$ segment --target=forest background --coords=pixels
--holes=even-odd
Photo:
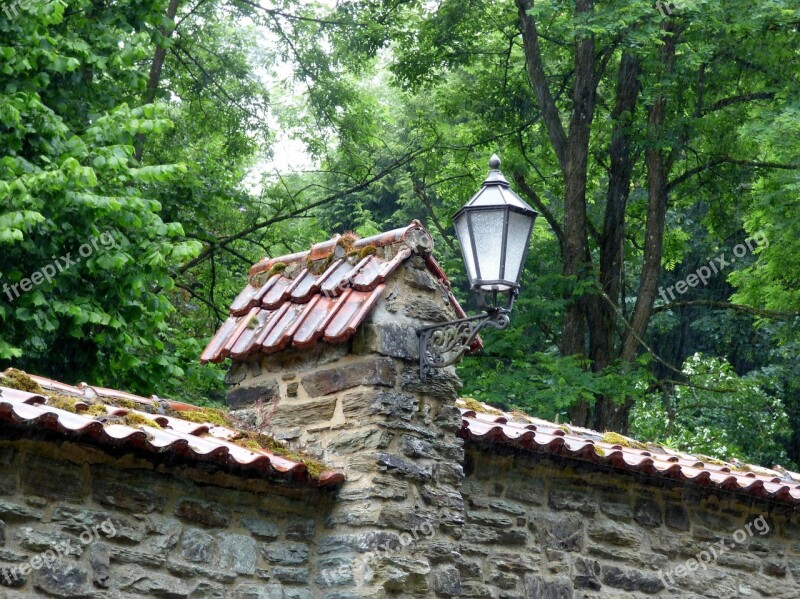
[[[81,381],[201,403],[222,401],[224,366],[200,366],[197,358],[257,259],[303,250],[336,232],[351,230],[366,236],[420,219],[434,235],[437,254],[463,303],[470,300],[450,217],[479,187],[494,151],[517,192],[540,212],[510,330],[485,335],[485,350],[460,365],[465,394],[506,409],[519,409],[543,418],[620,432],[702,454],[798,468],[800,451],[800,6],[791,0],[697,0],[671,4],[668,12],[644,0],[376,0],[315,3],[281,0],[2,0],[0,21],[0,363],[73,383]],[[83,244],[111,238],[83,256]],[[38,272],[38,283],[19,286]]]

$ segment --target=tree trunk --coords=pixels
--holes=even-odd
[[[155,50],[143,103],[150,104],[154,102],[160,81],[167,50],[166,46],[158,45]],[[170,0],[167,9],[166,17],[173,23],[174,23],[180,0]],[[135,156],[137,161],[141,161],[145,136],[142,134],[137,134],[135,142]],[[174,31],[174,25],[171,28],[161,27],[161,34],[166,38],[170,37]]]
[[[638,78],[640,70],[640,60],[631,52],[624,52],[621,58],[617,80],[615,105],[612,114],[614,125],[609,151],[610,159],[610,170],[602,234],[600,240],[600,286],[605,295],[593,295],[588,313],[590,326],[590,355],[593,371],[598,372],[606,368],[612,361],[614,354],[615,325],[617,317],[616,311],[606,297],[619,306],[622,302],[620,295],[624,256],[623,249],[625,225],[625,212],[630,190],[632,173],[636,160],[632,146],[631,128],[640,88]],[[594,427],[601,430],[607,425],[596,417],[606,411],[606,406],[613,398],[598,397],[596,402]]]
[[[668,191],[668,175],[673,154],[665,149],[664,125],[666,118],[666,95],[657,96],[648,113],[648,147],[645,154],[648,189],[648,204],[645,235],[643,263],[637,300],[623,340],[620,356],[624,362],[633,362],[637,357],[651,316],[661,270],[664,230]],[[627,433],[629,414],[633,404],[631,398],[626,398],[622,403],[605,402],[596,414],[596,422],[606,429]],[[660,52],[665,74],[673,72],[679,30],[673,23],[666,23],[665,28],[664,44]]]

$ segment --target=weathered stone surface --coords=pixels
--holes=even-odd
[[[226,507],[219,504],[191,499],[183,499],[178,502],[175,511],[176,515],[186,520],[212,527],[226,527],[230,524],[231,518],[230,510]]]
[[[246,517],[241,520],[243,526],[254,536],[262,540],[269,540],[269,541],[277,539],[280,533],[279,527],[276,522],[272,522],[263,518],[250,517]]]
[[[308,561],[309,553],[309,549],[307,545],[301,543],[289,542],[283,542],[285,543],[261,544],[261,555],[270,563],[287,566],[294,566],[304,564]]]
[[[665,524],[670,528],[681,531],[688,531],[690,527],[688,513],[686,509],[682,505],[670,503],[666,505],[665,514]]]
[[[248,583],[237,586],[233,593],[233,599],[284,599],[284,594],[280,585],[271,584],[263,586],[261,585]]]
[[[590,538],[601,543],[609,545],[625,547],[634,547],[638,546],[642,538],[642,532],[636,527],[619,522],[609,520],[601,521],[593,521],[588,527],[587,531]]]
[[[577,558],[573,564],[573,581],[575,589],[601,590],[602,586],[600,579],[601,570],[598,561],[582,558]]]
[[[279,385],[277,380],[273,378],[260,378],[251,385],[237,385],[228,390],[226,397],[226,402],[231,409],[237,409],[250,406],[260,401],[267,403],[271,401],[274,397],[278,396],[280,391]]]
[[[277,581],[291,583],[303,583],[308,581],[310,577],[308,568],[296,567],[286,567],[276,566],[273,570],[273,576]]]
[[[253,574],[255,571],[257,556],[257,544],[255,540],[249,536],[242,535],[228,532],[222,532],[217,535],[220,555],[219,564],[220,568],[232,571],[239,574]]]
[[[434,570],[432,586],[437,595],[447,597],[456,597],[461,596],[462,591],[459,571],[455,567],[450,566]]]
[[[43,516],[41,511],[10,500],[0,499],[0,517],[7,521],[11,521],[38,520]]]
[[[588,492],[568,489],[552,489],[549,494],[549,498],[548,503],[551,508],[557,510],[575,510],[588,515],[596,513],[596,504]]]
[[[419,359],[419,338],[414,328],[404,324],[389,322],[383,322],[379,324],[367,324],[361,327],[354,337],[353,342],[354,354],[376,354],[408,360]]]
[[[657,593],[666,587],[657,574],[644,572],[640,570],[625,568],[609,565],[604,565],[601,569],[601,579],[603,583],[610,586],[628,591],[638,591],[650,594]]]
[[[291,427],[300,424],[304,426],[314,423],[328,422],[332,419],[336,404],[336,397],[326,397],[319,399],[307,400],[302,402],[294,403],[287,403],[279,405],[271,420],[271,424],[276,427]]]
[[[62,526],[66,530],[83,536],[89,530],[94,538],[112,538],[137,543],[143,540],[145,533],[144,525],[131,519],[107,512],[63,506],[57,509],[53,517],[54,521]]]
[[[550,579],[539,576],[530,575],[526,575],[524,579],[525,589],[525,597],[533,599],[572,599],[573,595],[573,585],[571,581],[565,577],[558,577]]]
[[[579,516],[570,514],[565,516],[542,515],[534,515],[530,522],[530,529],[535,532],[538,540],[546,548],[562,550],[571,552],[582,551],[585,545],[584,536],[584,522]]]
[[[226,373],[224,381],[226,386],[234,386],[239,384],[246,378],[248,371],[248,364],[245,362],[233,362]]]
[[[25,454],[20,472],[20,483],[24,492],[28,494],[60,499],[69,498],[78,498],[82,491],[83,473],[81,467],[73,463]]]
[[[0,521],[0,546],[4,546],[6,541],[6,524],[1,519]]]
[[[427,322],[437,323],[441,322],[445,322],[451,319],[452,310],[450,306],[444,303],[444,301],[433,295],[428,297],[424,296],[418,296],[413,298],[406,302],[403,308],[403,312],[407,317]]]
[[[84,544],[80,542],[77,537],[63,533],[59,531],[43,531],[28,527],[17,528],[16,539],[19,545],[23,548],[33,552],[40,553],[50,549],[60,554],[78,557],[83,554],[84,548]]]
[[[423,482],[429,481],[432,475],[431,469],[418,466],[414,461],[407,460],[395,455],[384,453],[380,453],[377,457],[377,464],[388,471],[406,477]]]
[[[143,569],[135,566],[123,566],[119,572],[119,589],[131,593],[167,599],[183,599],[189,597],[189,589],[186,583],[180,579],[160,573]]]
[[[57,597],[85,597],[89,588],[90,574],[84,567],[75,563],[60,560],[45,563],[42,567],[34,571],[32,578],[34,587],[50,595]]]
[[[216,542],[213,536],[201,530],[192,528],[188,528],[184,530],[181,541],[181,549],[180,554],[183,559],[192,562],[196,562],[209,563],[213,557],[215,548]]]
[[[634,518],[636,522],[645,527],[652,528],[662,526],[663,518],[661,509],[657,503],[649,499],[640,499],[636,504],[634,510]]]
[[[285,535],[286,540],[293,541],[310,541],[314,539],[316,531],[316,524],[313,520],[301,519],[294,519],[287,523]]]
[[[318,370],[304,376],[301,380],[302,385],[310,397],[318,397],[338,392],[361,385],[386,386],[390,387],[394,385],[396,377],[394,362],[391,358],[371,358],[328,369]]]
[[[92,581],[98,588],[108,588],[110,576],[110,549],[107,544],[98,542],[92,544],[89,548],[88,560],[92,571]]]
[[[155,476],[151,473],[142,474],[125,471],[110,478],[108,468],[95,476],[92,482],[92,498],[99,503],[139,513],[148,513],[163,510],[165,499],[164,495],[153,489]]]

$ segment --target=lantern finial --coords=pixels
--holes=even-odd
[[[500,158],[496,155],[498,154],[493,154],[489,160],[488,164],[491,169],[495,170],[499,170],[501,162]]]

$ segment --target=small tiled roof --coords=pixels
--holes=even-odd
[[[130,450],[136,449],[156,454],[167,454],[199,462],[209,462],[241,472],[280,480],[305,482],[318,486],[337,485],[345,480],[340,472],[324,471],[317,477],[311,477],[305,462],[287,458],[267,450],[252,450],[230,442],[241,436],[241,431],[211,423],[189,421],[173,415],[169,416],[152,412],[169,407],[172,414],[202,410],[189,404],[144,397],[120,391],[86,385],[72,386],[42,377],[27,375],[44,390],[45,394],[22,391],[4,386],[0,377],[0,427],[11,425],[15,427],[50,431],[81,440],[92,441],[99,445]],[[155,421],[161,428],[141,424],[134,426],[114,422],[132,414]],[[74,407],[77,413],[54,407],[56,395],[69,396],[78,400]],[[105,410],[98,415],[87,413],[89,405],[99,405]],[[127,407],[112,404],[121,400]]]
[[[408,226],[359,240],[352,234],[336,235],[330,240],[313,245],[309,251],[259,261],[250,270],[248,284],[229,307],[230,315],[203,352],[201,362],[219,362],[226,358],[243,359],[257,353],[272,353],[289,347],[308,348],[320,342],[339,343],[346,341],[354,334],[383,292],[385,279],[416,252],[422,256],[427,268],[439,283],[460,318],[467,316],[451,292],[449,282],[445,274],[430,254],[433,245],[429,234],[417,220]]]
[[[683,483],[715,488],[800,505],[800,474],[781,469],[768,469],[740,463],[733,464],[702,456],[694,456],[658,445],[642,443],[622,436],[605,434],[583,428],[556,424],[517,413],[509,414],[471,400],[457,401],[462,415],[462,426],[458,435],[467,440],[496,443],[538,452],[554,454],[587,461],[621,470],[663,477]]]

